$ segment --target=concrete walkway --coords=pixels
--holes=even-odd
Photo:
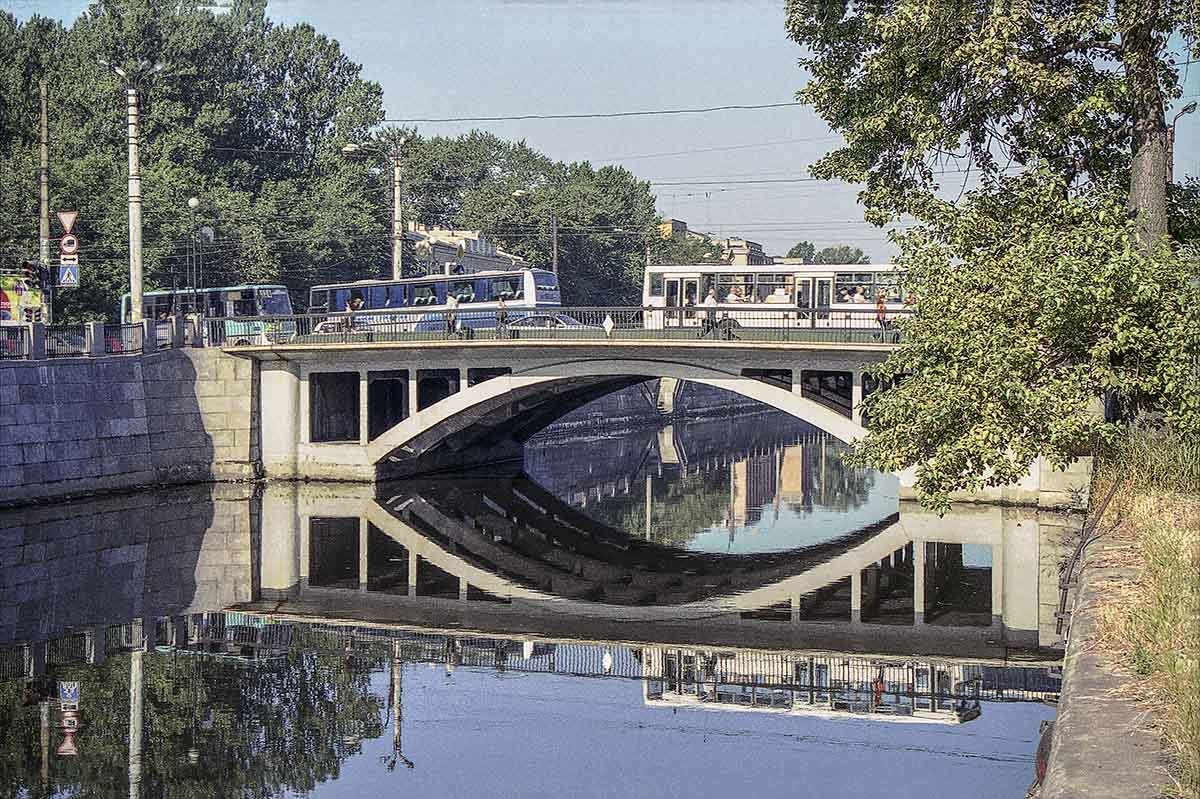
[[[1111,654],[1098,649],[1102,613],[1101,606],[1105,594],[1118,585],[1136,580],[1139,572],[1135,568],[1107,565],[1118,561],[1117,551],[1125,548],[1106,535],[1088,548],[1079,578],[1079,593],[1072,616],[1070,636],[1064,663],[1063,683],[1048,770],[1039,799],[1137,799],[1162,796],[1168,783],[1159,736],[1147,725],[1147,709],[1128,688],[1129,676],[1116,670]]]

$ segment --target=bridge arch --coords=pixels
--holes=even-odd
[[[368,462],[378,465],[397,463],[423,455],[476,427],[493,431],[501,427],[511,431],[511,423],[519,417],[537,414],[542,425],[590,400],[642,380],[657,378],[676,378],[730,391],[794,416],[821,429],[848,444],[866,434],[861,425],[795,391],[789,391],[754,378],[698,363],[665,359],[587,358],[544,364],[483,381],[415,413],[383,433],[368,445]],[[501,437],[493,436],[482,445],[499,449]],[[509,445],[524,443],[519,434]]]

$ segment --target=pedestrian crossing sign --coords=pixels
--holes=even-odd
[[[58,276],[57,285],[60,287],[78,287],[79,283],[79,269],[78,265],[60,265],[58,269]]]

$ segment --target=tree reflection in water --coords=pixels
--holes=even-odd
[[[226,796],[267,797],[286,791],[304,792],[338,776],[343,761],[360,750],[362,741],[383,734],[385,702],[371,692],[370,675],[384,667],[388,652],[359,644],[338,654],[297,648],[271,658],[249,660],[184,651],[147,653],[143,660],[144,720],[141,778],[143,796],[198,797]],[[78,736],[78,757],[53,757],[49,793],[92,792],[104,785],[112,795],[129,796],[129,699],[131,656],[123,653],[97,666],[58,667],[55,678],[80,681],[82,730]],[[41,784],[40,708],[22,705],[24,686],[20,679],[0,682],[0,795],[18,795]]]

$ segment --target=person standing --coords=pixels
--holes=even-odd
[[[452,293],[447,293],[446,304],[446,335],[451,337],[456,331],[457,321],[458,297]]]

